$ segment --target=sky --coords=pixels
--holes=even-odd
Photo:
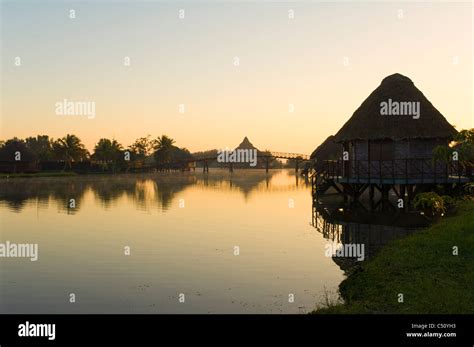
[[[408,76],[450,123],[460,129],[474,127],[472,70],[473,6],[471,2],[401,2],[397,3],[353,2],[188,1],[184,2],[160,1],[1,1],[1,118],[0,139],[47,134],[56,139],[70,133],[80,137],[90,151],[100,138],[115,138],[126,147],[140,136],[167,134],[176,140],[176,145],[194,151],[237,146],[246,135],[258,149],[309,154],[328,136],[336,133],[358,107],[386,76],[397,72]],[[65,100],[95,102],[96,117],[56,114],[56,103]],[[130,65],[125,67],[125,57],[130,57]],[[184,18],[179,18],[180,9],[184,9]],[[294,18],[289,18],[289,10],[294,10]],[[70,18],[71,10],[75,10],[75,18]]]

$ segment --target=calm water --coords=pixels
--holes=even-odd
[[[337,287],[344,277],[343,272],[330,257],[325,256],[326,239],[312,225],[311,187],[302,180],[298,181],[292,171],[273,171],[267,176],[264,171],[236,171],[232,176],[226,171],[211,171],[207,177],[201,173],[104,176],[90,176],[67,178],[12,179],[0,181],[1,240],[19,243],[38,243],[39,259],[35,262],[22,258],[1,258],[0,311],[5,313],[302,313],[310,311],[327,296],[337,297]],[[69,303],[69,293],[76,294],[76,303]],[[69,199],[75,199],[76,208],[68,208]],[[185,294],[185,303],[179,303],[179,293]],[[128,257],[123,249],[128,245],[131,253]],[[289,302],[289,294],[294,294],[294,303]],[[236,245],[240,255],[234,255]]]

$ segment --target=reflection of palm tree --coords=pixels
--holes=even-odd
[[[64,170],[68,165],[70,169],[72,161],[78,161],[86,158],[87,154],[87,151],[81,141],[77,136],[68,134],[66,136],[55,141],[53,145],[53,149],[58,158],[65,161],[65,165]]]
[[[27,202],[32,201],[44,206],[48,206],[51,201],[55,201],[61,211],[67,211],[69,215],[77,212],[82,204],[83,199],[85,192],[88,188],[89,184],[87,180],[80,179],[72,180],[68,178],[59,178],[56,180],[31,180],[25,185],[25,181],[20,179],[9,182],[4,181],[0,182],[0,202],[5,201],[13,211],[20,212]],[[70,208],[71,203],[71,199],[74,199],[75,208]]]
[[[132,197],[135,195],[136,186],[140,179],[137,180],[133,179],[129,179],[129,177],[117,179],[112,179],[109,177],[104,179],[96,179],[91,182],[91,188],[95,196],[100,200],[104,207],[109,207],[113,201],[117,200],[124,195]]]
[[[6,202],[11,210],[18,212],[30,201],[36,201],[40,204],[47,205],[53,200],[57,203],[61,211],[72,213],[79,211],[83,203],[86,192],[91,191],[97,200],[101,202],[104,208],[108,207],[115,201],[124,196],[134,201],[142,209],[155,202],[161,210],[168,210],[179,193],[188,187],[194,185],[202,189],[209,189],[223,191],[238,191],[242,193],[246,201],[253,191],[268,190],[270,181],[275,171],[268,175],[263,171],[254,170],[230,177],[225,171],[217,171],[213,174],[207,175],[164,175],[142,176],[138,177],[125,175],[120,177],[106,176],[101,177],[93,176],[83,176],[70,178],[60,177],[54,180],[41,179],[29,181],[27,185],[23,179],[11,181],[4,180],[0,181],[0,204]],[[69,208],[71,198],[75,199],[75,208]],[[284,185],[283,189],[292,189]]]

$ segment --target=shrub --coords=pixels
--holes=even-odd
[[[446,213],[447,213],[451,214],[456,212],[457,208],[457,206],[456,199],[448,195],[443,195],[442,198],[444,206]]]
[[[474,182],[469,182],[471,183],[467,183],[463,188],[463,193],[468,196],[473,196],[474,194]]]
[[[423,212],[426,216],[432,217],[439,216],[445,213],[445,206],[443,198],[437,194],[433,192],[427,192],[425,193],[421,193],[417,194],[414,200],[414,207],[415,209]],[[451,197],[448,198],[452,199]]]
[[[454,205],[455,203],[455,199],[452,197],[448,195],[444,195],[441,197],[443,201],[445,207],[447,207],[451,205]]]

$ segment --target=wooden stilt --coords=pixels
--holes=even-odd
[[[403,200],[403,210],[406,211],[407,211],[407,207],[406,190],[406,185],[400,185],[400,195]]]
[[[344,203],[347,204],[348,202],[348,197],[347,186],[345,185],[343,185],[343,189]]]
[[[382,210],[387,210],[388,208],[388,189],[387,185],[382,185]]]
[[[408,199],[407,204],[408,208],[410,206],[413,199],[413,185],[408,185],[406,186],[407,190],[407,194],[408,192],[407,197]]]
[[[374,185],[372,184],[370,185],[369,194],[370,206],[371,210],[373,210],[375,209],[374,196]]]

